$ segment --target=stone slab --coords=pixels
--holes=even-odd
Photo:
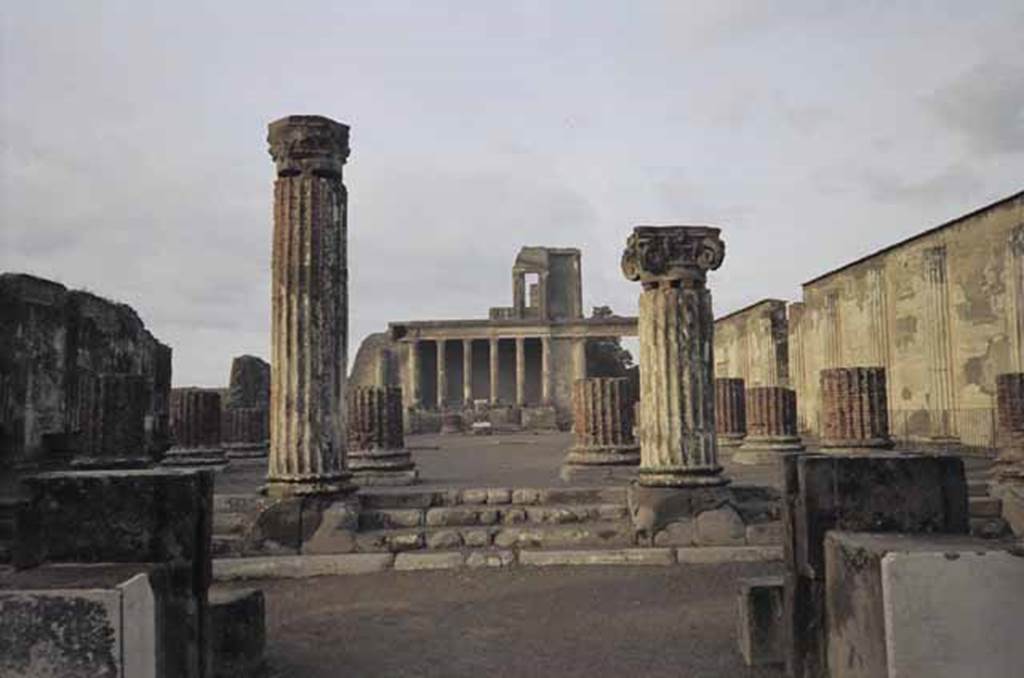
[[[913,553],[890,552],[883,557],[881,566],[888,674],[888,678],[910,678],[918,676],[933,678],[957,678],[963,676],[1018,676],[1024,673],[1024,647],[1021,624],[1024,613],[1024,555],[1014,555],[1002,550],[948,550],[941,552]]]
[[[217,559],[213,561],[213,576],[215,581],[226,581],[269,578],[300,578],[362,574],[386,570],[392,566],[395,556],[390,553],[361,553],[355,554],[273,556],[259,557]]]
[[[676,549],[676,559],[679,564],[716,564],[740,562],[766,562],[783,560],[783,551],[781,547],[773,546],[705,546],[703,547],[681,547]]]
[[[509,550],[492,550],[488,551],[472,551],[466,556],[465,565],[470,568],[493,567],[510,567],[516,563],[516,555],[515,551]]]
[[[1005,631],[1019,640],[1019,630],[1015,621],[1022,604],[1014,605],[1024,594],[1024,558],[1009,555],[1008,546],[960,535],[912,535],[833,532],[826,537],[825,626],[827,630],[827,675],[833,678],[873,678],[892,675],[888,645],[896,637],[900,652],[922,659],[914,647],[938,653],[940,645],[956,646],[956,651],[969,653],[975,662],[970,671],[939,674],[931,670],[904,671],[900,676],[969,675],[1005,675],[987,672],[988,660],[959,644],[960,640],[977,642],[990,653],[1003,656],[1018,644]],[[898,562],[886,590],[885,562]],[[978,638],[978,634],[1006,642],[987,645]],[[886,619],[887,609],[901,627],[896,629]],[[957,657],[948,658],[952,665],[964,668]]]
[[[401,553],[396,556],[393,569],[407,571],[414,570],[439,570],[461,568],[465,563],[465,555],[460,552],[436,552],[432,553]]]
[[[672,548],[645,548],[643,549],[604,549],[582,550],[523,550],[519,552],[519,563],[523,565],[542,566],[587,565],[655,565],[660,566],[676,564]]]
[[[224,589],[216,587],[210,589],[211,628],[214,674],[216,678],[246,678],[257,675],[262,670],[265,645],[265,605],[262,591],[255,589]]]
[[[780,576],[744,579],[740,581],[740,590],[738,596],[738,645],[745,662],[749,666],[764,666],[784,663],[784,578]]]
[[[559,471],[559,477],[563,482],[588,484],[597,483],[627,483],[636,477],[638,465],[597,465],[563,464]]]

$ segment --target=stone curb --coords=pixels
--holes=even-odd
[[[214,559],[213,564],[213,577],[218,582],[250,579],[297,578],[364,574],[388,570],[411,571],[448,570],[466,568],[506,568],[516,565],[539,567],[554,566],[660,566],[778,561],[782,559],[782,548],[775,546],[734,546],[724,547],[640,548],[552,550],[524,550],[496,549],[460,551],[385,553],[367,553],[324,555],[296,555]]]

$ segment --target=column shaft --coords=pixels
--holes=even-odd
[[[551,340],[549,336],[544,336],[541,338],[542,352],[541,377],[542,403],[545,405],[551,405],[551,372],[550,368],[551,362]]]
[[[491,405],[497,405],[499,400],[499,339],[493,337],[489,342],[489,393]]]
[[[408,406],[415,408],[419,408],[421,404],[420,360],[419,352],[420,346],[418,341],[414,340],[409,345],[408,359],[407,364],[408,373],[407,382],[409,386],[409,393]]]
[[[516,403],[520,408],[526,404],[525,387],[525,341],[523,337],[517,337],[515,340],[515,349],[516,353],[515,358],[516,384]]]
[[[465,339],[462,343],[463,349],[463,396],[464,404],[467,408],[472,406],[473,402],[472,379],[472,370],[473,366],[472,351],[473,341],[469,339]]]
[[[885,369],[878,367],[858,367],[825,369],[820,372],[820,388],[823,423],[820,444],[821,448],[868,448],[887,449],[893,446],[889,434],[886,380]]]
[[[732,456],[733,463],[747,464],[778,463],[780,452],[796,452],[804,449],[798,434],[797,421],[796,392],[788,388],[777,386],[747,388],[745,396],[745,409],[747,434],[739,448]]]
[[[715,378],[715,401],[716,428],[719,446],[734,446],[739,445],[747,430],[745,402],[745,389],[744,380],[739,378]]]
[[[436,355],[437,381],[436,385],[437,393],[437,408],[440,410],[444,409],[447,401],[447,394],[448,388],[446,362],[446,339],[436,339]]]
[[[417,481],[418,474],[409,452],[405,449],[402,410],[402,390],[395,387],[370,387],[351,388],[348,400],[348,453],[349,465],[357,484],[373,486],[390,485],[408,485]]]

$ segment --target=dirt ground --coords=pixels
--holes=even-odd
[[[529,568],[427,572],[386,572],[373,575],[259,582],[267,601],[267,653],[271,676],[315,678],[356,677],[587,677],[779,677],[782,669],[748,669],[743,663],[736,646],[736,595],[738,578],[779,572],[778,564],[736,564],[714,566]]]

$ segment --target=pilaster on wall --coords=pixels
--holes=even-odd
[[[824,359],[824,366],[827,368],[840,366],[842,361],[842,329],[840,313],[840,295],[838,289],[828,292],[824,302],[824,330],[822,334],[824,341],[823,351]]]
[[[923,250],[926,291],[926,316],[928,324],[926,331],[930,379],[931,410],[935,415],[932,420],[932,437],[951,437],[956,435],[955,404],[951,343],[947,259],[945,245]]]
[[[1014,357],[1017,371],[1024,372],[1024,223],[1021,223],[1012,230],[1009,243],[1011,293],[1014,312],[1012,331],[1015,349]]]
[[[867,273],[868,289],[868,308],[870,324],[871,358],[871,365],[883,367],[887,373],[891,373],[891,366],[889,308],[884,263],[882,267],[869,269]],[[891,378],[887,383],[887,402],[892,403]]]

